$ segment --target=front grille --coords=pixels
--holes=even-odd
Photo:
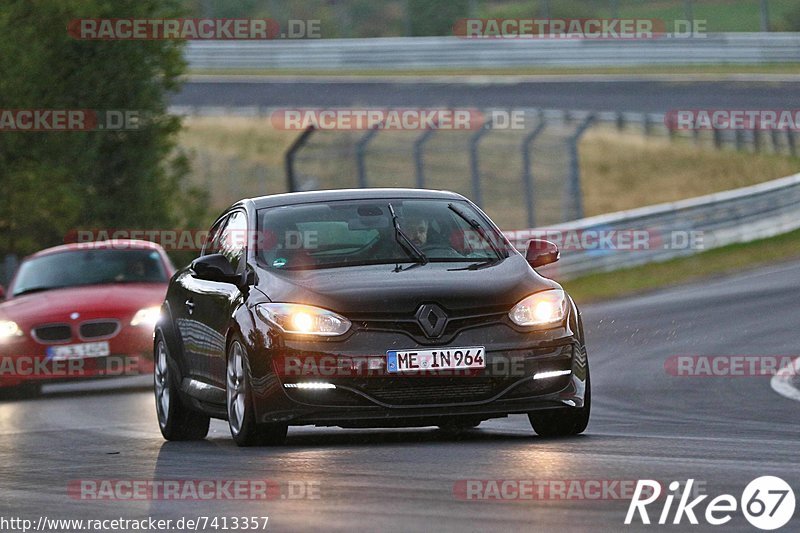
[[[119,322],[115,320],[107,320],[105,321],[97,321],[82,323],[79,329],[80,335],[83,339],[101,338],[113,336],[119,330]]]
[[[474,378],[464,377],[455,379],[435,378],[372,379],[359,388],[366,394],[384,403],[395,405],[412,405],[472,402],[487,400],[494,396],[509,385],[507,381],[487,378]]]
[[[50,325],[40,326],[33,329],[33,334],[36,339],[42,342],[58,342],[69,341],[71,338],[71,329],[69,325],[65,324],[54,324]]]
[[[355,320],[356,326],[365,331],[384,331],[405,333],[422,343],[431,342],[431,338],[426,335],[416,318],[398,317],[394,318],[380,319],[371,318],[364,320]],[[485,326],[491,326],[502,323],[503,314],[495,313],[486,313],[468,316],[450,316],[444,329],[435,342],[445,342],[453,338],[458,334],[469,328]]]

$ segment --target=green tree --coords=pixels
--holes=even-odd
[[[176,135],[180,128],[180,119],[166,114],[167,96],[178,87],[178,78],[185,68],[180,41],[80,41],[67,34],[68,21],[78,18],[179,17],[179,0],[4,0],[0,20],[0,109],[58,109],[133,110],[143,118],[138,129],[126,131],[44,132],[0,132],[0,257],[5,253],[27,254],[38,248],[63,242],[65,235],[73,228],[156,228],[196,222],[186,219],[190,212],[195,219],[203,201],[202,194],[184,185],[188,162],[175,151]]]
[[[783,16],[783,19],[778,22],[775,29],[778,31],[800,31],[800,5],[797,5],[786,11]]]
[[[423,36],[452,35],[454,26],[458,20],[469,16],[469,0],[408,0],[408,8],[412,14],[411,25],[412,36]]]

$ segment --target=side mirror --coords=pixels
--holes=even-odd
[[[210,254],[196,259],[191,263],[191,267],[197,278],[208,281],[228,283],[236,285],[240,284],[242,280],[242,276],[235,273],[231,264],[227,258],[221,254]]]
[[[560,257],[560,252],[556,244],[550,241],[541,239],[533,239],[529,242],[526,254],[526,260],[533,268],[542,266],[556,262]]]
[[[0,301],[6,300],[5,299],[5,294],[6,296],[5,289],[1,284],[0,287]]]

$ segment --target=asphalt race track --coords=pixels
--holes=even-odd
[[[762,475],[779,475],[797,490],[800,486],[798,459],[800,435],[800,404],[772,391],[769,378],[674,377],[665,373],[664,361],[673,354],[798,354],[799,264],[783,264],[734,276],[597,305],[584,306],[593,382],[593,416],[586,435],[557,441],[535,437],[524,416],[492,421],[458,437],[431,428],[381,431],[302,428],[290,429],[288,444],[280,448],[237,449],[222,422],[213,422],[209,440],[197,443],[164,443],[159,433],[147,377],[133,379],[137,387],[111,390],[112,382],[47,387],[41,399],[0,401],[3,434],[0,443],[5,514],[28,518],[172,518],[206,516],[269,516],[269,530],[438,530],[620,531],[629,500],[465,501],[454,497],[454,484],[463,479],[612,480],[697,480],[711,497],[728,492],[738,500],[747,482]],[[307,482],[319,490],[319,499],[276,499],[269,501],[85,501],[67,496],[68,482],[83,479],[271,479],[281,484]],[[754,530],[738,510],[724,527],[698,526],[692,530]],[[630,529],[686,531],[686,518],[681,526],[641,526]],[[655,522],[662,508],[660,504],[649,513]],[[698,507],[701,515],[710,497]]]
[[[798,80],[770,81],[674,81],[658,78],[651,80],[635,80],[624,78],[611,78],[601,81],[584,79],[528,81],[498,78],[475,83],[400,81],[345,80],[334,81],[322,78],[317,80],[257,78],[246,81],[235,81],[228,78],[218,78],[211,81],[192,80],[186,83],[180,93],[173,96],[170,104],[200,106],[253,106],[276,107],[319,106],[339,107],[354,106],[427,106],[438,105],[517,108],[532,107],[594,111],[662,112],[674,109],[796,109]]]

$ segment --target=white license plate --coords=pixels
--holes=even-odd
[[[405,372],[474,369],[480,369],[485,368],[485,346],[472,347],[444,348],[432,350],[421,350],[387,351],[387,371],[390,373]]]
[[[101,342],[54,346],[47,347],[47,355],[49,359],[55,360],[79,358],[84,358],[101,357],[110,355],[109,343],[106,340]]]

